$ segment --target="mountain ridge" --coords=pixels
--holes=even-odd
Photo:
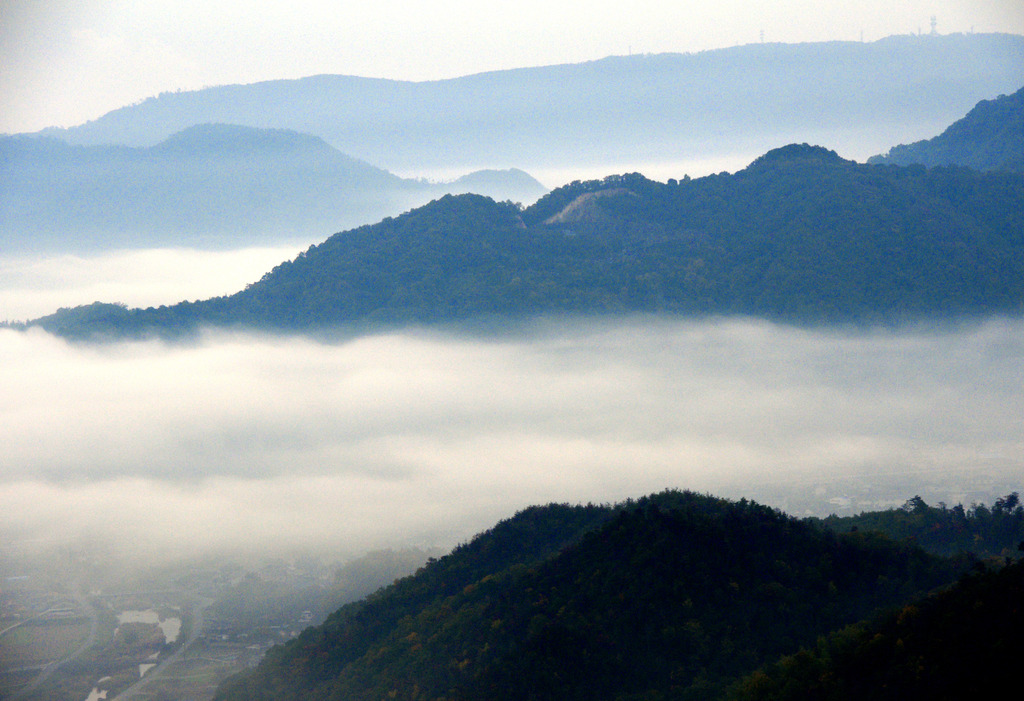
[[[235,295],[156,309],[130,310],[108,305],[62,311],[31,323],[67,336],[80,338],[191,334],[203,326],[296,332],[487,319],[510,321],[539,314],[667,313],[677,315],[747,315],[792,322],[829,323],[884,323],[1024,312],[1024,174],[980,173],[964,168],[874,166],[845,161],[829,150],[804,144],[774,150],[739,172],[659,184],[636,173],[570,184],[549,193],[526,209],[474,195],[447,196],[394,218],[337,234],[277,267]],[[602,192],[587,203],[586,217],[545,224],[582,194]]]
[[[866,43],[755,44],[690,54],[666,54],[611,57],[583,63],[488,72],[443,80],[416,82],[327,75],[164,94],[112,112],[76,128],[43,130],[70,142],[148,145],[194,123],[219,122],[292,129],[316,134],[341,151],[396,171],[467,164],[473,167],[560,165],[567,161],[603,163],[685,156],[706,156],[709,143],[717,150],[763,151],[775,144],[848,132],[849,139],[827,138],[835,147],[847,152],[865,128],[889,134],[875,149],[955,120],[977,101],[1024,85],[1024,36],[980,35],[902,36]],[[445,149],[436,149],[437,138],[445,138]]]
[[[530,202],[546,192],[546,188],[522,170],[472,172],[449,184],[403,178],[339,151],[319,137],[285,129],[265,129],[224,124],[204,124],[189,127],[150,147],[71,145],[52,137],[0,137],[0,212],[0,252],[77,251],[169,245],[222,248],[316,240],[332,232],[399,214],[447,192],[478,191],[496,198]]]
[[[926,166],[961,165],[980,170],[1001,170],[1024,171],[1024,87],[1010,95],[1002,95],[991,100],[982,100],[963,117],[952,124],[936,137],[894,147],[885,154],[869,158],[867,163],[901,165],[921,164]]]
[[[737,676],[817,638],[819,634],[870,614],[876,607],[904,603],[914,595],[953,580],[964,567],[874,534],[835,534],[747,500],[731,501],[693,492],[668,491],[614,505],[532,507],[364,601],[339,610],[320,627],[305,631],[298,639],[273,649],[256,670],[224,683],[217,699],[369,699],[374,698],[525,699],[714,698]],[[523,557],[516,545],[524,535],[540,533],[551,546]]]

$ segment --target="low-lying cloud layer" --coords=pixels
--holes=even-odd
[[[121,547],[188,552],[241,543],[328,548],[340,554],[400,544],[452,544],[531,503],[612,501],[673,487],[760,498],[793,510],[907,499],[916,493],[953,500],[1002,493],[1024,474],[1024,321],[991,321],[971,328],[849,332],[802,330],[753,321],[692,322],[634,318],[619,322],[551,321],[490,338],[410,330],[327,344],[298,338],[211,335],[195,347],[140,343],[78,348],[42,333],[0,332],[0,541],[54,543],[112,537]]]
[[[184,299],[201,299],[233,293],[260,279],[264,273],[282,261],[294,258],[300,250],[296,245],[217,251],[203,251],[188,249],[153,249],[106,252],[90,255],[0,257],[0,321],[22,321],[50,314],[59,308],[89,304],[96,301],[126,304],[133,307],[169,305]]]

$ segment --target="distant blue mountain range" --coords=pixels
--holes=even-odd
[[[217,125],[192,126],[151,147],[103,146],[74,146],[49,136],[0,136],[0,252],[82,251],[163,246],[221,248],[321,240],[331,233],[400,213],[447,193],[480,192],[501,200],[532,202],[546,192],[544,186],[520,170],[478,172],[444,185],[405,179],[337,151],[318,137],[277,129]]]
[[[112,112],[81,126],[44,132],[75,144],[151,146],[195,124],[222,123],[293,130],[318,136],[342,152],[394,171],[457,167],[519,167],[529,170],[587,163],[602,165],[700,158],[725,153],[759,154],[789,142],[825,143],[847,157],[881,152],[892,145],[935,134],[980,101],[1024,86],[1024,37],[1004,34],[965,35],[892,37],[871,43],[849,42],[749,45],[698,53],[615,57],[579,64],[507,70],[431,82],[409,82],[331,75],[167,93]]]

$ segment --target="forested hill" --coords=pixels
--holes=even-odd
[[[950,590],[832,634],[811,649],[798,652],[745,678],[730,691],[729,701],[805,701],[809,699],[901,701],[905,699],[974,699],[998,696],[1019,685],[1020,650],[1024,648],[1024,560],[995,571],[981,571],[961,580]]]
[[[62,310],[32,323],[72,338],[184,334],[205,325],[296,331],[518,317],[550,313],[615,314],[621,313],[738,314],[810,322],[873,322],[998,313],[1018,314],[1024,309],[1024,174],[980,173],[964,168],[870,166],[847,161],[820,147],[792,145],[769,152],[741,172],[658,184],[636,174],[574,183],[554,191],[527,209],[477,196],[449,196],[395,218],[335,235],[231,296],[155,309],[129,310],[112,303]]]
[[[1002,95],[995,99],[981,101],[964,117],[951,125],[941,134],[934,138],[892,148],[887,154],[869,159],[869,163],[905,165],[918,163],[928,166],[951,165],[967,166],[979,170],[1001,170],[1024,171],[1024,87],[1011,95]]]
[[[717,697],[731,681],[883,606],[900,605],[919,593],[953,580],[962,567],[868,533],[835,535],[745,500],[735,502],[683,492],[666,492],[614,507],[551,506],[529,509],[364,601],[340,609],[323,624],[270,651],[257,670],[226,683],[217,695],[220,700],[361,699],[707,699]]]

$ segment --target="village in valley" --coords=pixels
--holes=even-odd
[[[314,612],[303,606],[317,601],[336,584],[337,573],[307,557],[304,569],[277,559],[246,568],[232,562],[200,563],[171,571],[163,568],[115,581],[110,575],[103,575],[102,561],[65,553],[66,560],[58,566],[53,559],[4,557],[0,564],[0,699],[99,701],[117,699],[210,699],[218,683],[231,674],[256,664],[271,646],[291,638],[316,621]]]

